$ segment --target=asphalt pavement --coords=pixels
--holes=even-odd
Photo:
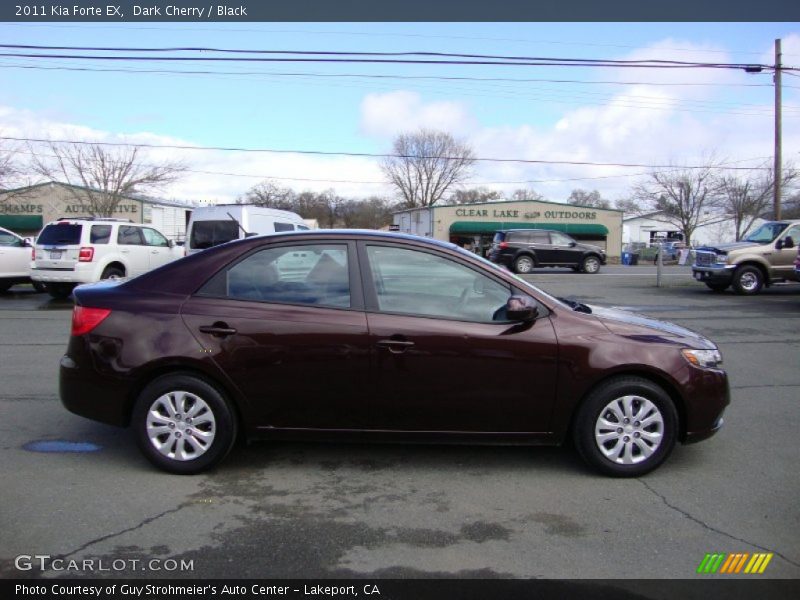
[[[239,447],[215,472],[185,478],[157,471],[139,455],[130,432],[98,424],[68,413],[58,401],[57,368],[68,337],[72,301],[55,301],[20,285],[0,301],[0,577],[360,577],[663,578],[724,577],[695,574],[706,552],[774,553],[762,578],[800,577],[800,448],[796,435],[800,421],[800,285],[776,286],[753,298],[713,293],[691,279],[690,268],[665,267],[664,287],[655,288],[655,269],[651,266],[608,266],[598,276],[553,270],[540,270],[526,278],[557,296],[571,296],[587,303],[628,308],[695,329],[720,344],[733,387],[723,430],[709,441],[676,449],[667,463],[643,479],[609,479],[590,472],[570,448],[489,447],[262,443]],[[76,561],[95,560],[89,570],[20,569],[17,557],[36,554]],[[192,565],[190,570],[171,569],[172,562]]]

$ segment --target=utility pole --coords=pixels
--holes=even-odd
[[[781,107],[781,39],[776,39],[775,42],[774,90],[775,94],[774,116],[775,120],[774,131],[774,216],[775,220],[781,220],[781,192],[782,170],[782,145],[781,128],[782,124]]]

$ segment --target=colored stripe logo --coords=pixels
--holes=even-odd
[[[699,565],[696,572],[700,574],[762,574],[766,569],[773,556],[773,553],[707,553]]]

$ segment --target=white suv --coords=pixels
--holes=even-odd
[[[31,242],[0,226],[0,293],[4,293],[12,286],[19,283],[30,283]],[[36,291],[42,291],[38,286]]]
[[[156,229],[125,220],[104,218],[79,218],[75,219],[60,219],[45,226],[36,241],[31,272],[31,279],[45,284],[47,291],[55,298],[66,298],[76,285],[112,278],[134,277],[183,256],[183,251]]]

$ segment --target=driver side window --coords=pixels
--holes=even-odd
[[[510,287],[502,284],[456,261],[426,252],[387,246],[370,246],[366,250],[379,310],[383,312],[447,318],[475,322],[490,322],[495,320],[499,310],[504,307],[511,293]]]

